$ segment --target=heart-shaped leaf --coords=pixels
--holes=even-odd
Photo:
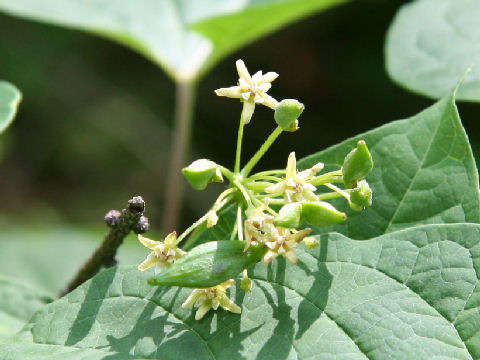
[[[44,305],[53,301],[49,296],[42,294],[38,291],[20,283],[17,279],[11,279],[0,275],[0,338],[11,336],[21,330],[24,325],[30,318],[32,314]]]
[[[19,91],[16,87],[9,83],[4,81],[0,81],[0,134],[8,127],[13,120],[17,111],[18,105],[21,99],[21,95]]]
[[[480,101],[480,2],[468,0],[417,0],[403,6],[396,16],[389,30],[386,42],[386,64],[389,75],[399,84],[412,91],[435,98],[439,98],[449,93],[470,66],[474,65],[458,92],[457,98],[463,100]]]
[[[256,285],[251,293],[245,294],[237,288],[229,295],[244,308],[242,314],[237,315],[221,310],[207,314],[201,321],[194,321],[194,311],[180,307],[190,291],[186,289],[148,286],[148,275],[130,267],[113,268],[101,273],[65,297],[46,306],[36,313],[29,324],[8,344],[0,345],[0,358],[23,359],[33,348],[53,345],[72,350],[79,348],[102,351],[120,359],[138,358],[253,359],[319,358],[372,359],[430,359],[438,357],[449,359],[471,359],[480,357],[480,305],[477,298],[478,284],[480,225],[474,224],[424,225],[363,241],[352,240],[339,234],[323,235],[320,240],[321,246],[311,252],[298,248],[300,263],[292,266],[283,259],[277,259],[268,267],[260,263],[250,273]],[[22,353],[21,342],[27,345]]]
[[[0,10],[14,15],[92,32],[129,46],[161,66],[170,75],[179,82],[194,79],[220,59],[238,48],[299,18],[347,0],[256,0],[252,1],[218,0],[195,1],[187,0],[139,0],[135,1],[125,0],[108,1],[98,0],[0,0]]]
[[[318,232],[337,231],[355,239],[366,239],[418,224],[471,222],[480,223],[480,197],[478,187],[478,173],[467,136],[462,126],[455,103],[455,97],[453,93],[415,116],[408,119],[392,122],[371,131],[361,134],[330,148],[301,160],[297,166],[307,169],[319,161],[329,165],[324,170],[336,170],[342,165],[344,157],[353,148],[359,140],[365,140],[371,152],[375,165],[367,179],[373,192],[373,205],[362,212],[355,212],[349,208],[345,201],[334,201],[336,208],[347,213],[348,217],[347,221],[334,227],[316,229]]]

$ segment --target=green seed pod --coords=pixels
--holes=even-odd
[[[296,228],[300,226],[301,222],[302,208],[302,204],[298,202],[290,203],[283,206],[274,220],[276,226],[279,226],[287,228]]]
[[[223,182],[223,178],[219,166],[215,162],[205,159],[200,159],[195,161],[187,167],[182,169],[183,174],[192,187],[198,190],[203,190],[211,182]]]
[[[329,203],[321,201],[317,201],[313,202],[302,202],[302,219],[315,226],[322,227],[333,225],[342,222],[346,220],[346,214],[339,211]]]
[[[294,99],[283,99],[279,104],[277,108],[275,109],[274,118],[276,122],[283,130],[290,131],[295,131],[298,127],[298,122],[295,126],[295,122],[301,114],[305,108],[303,104]]]
[[[347,187],[354,187],[357,181],[364,179],[366,177],[373,167],[373,160],[365,141],[361,140],[358,141],[356,149],[354,149],[345,157],[342,169],[343,176],[343,180]]]
[[[357,183],[357,187],[350,192],[350,207],[354,210],[358,211],[362,210],[366,207],[371,206],[372,202],[372,191],[368,184],[365,180],[362,180]]]
[[[262,245],[252,245],[244,253],[245,241],[231,240],[233,241],[215,241],[202,244],[194,248],[168,268],[157,275],[147,280],[150,285],[176,286],[198,288],[212,287],[229,279],[234,278],[245,269],[253,265],[261,260],[265,252],[265,247]]]

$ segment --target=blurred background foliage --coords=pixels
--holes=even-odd
[[[15,123],[0,139],[0,227],[4,230],[12,227],[70,225],[103,231],[103,215],[111,208],[121,209],[132,195],[142,195],[147,202],[147,211],[153,233],[158,232],[164,207],[165,179],[174,108],[174,83],[157,66],[140,55],[120,45],[85,33],[0,15],[0,78],[14,83],[24,95]],[[384,43],[386,30],[398,8],[407,1],[355,0],[305,19],[253,43],[225,59],[203,78],[200,84],[195,111],[192,148],[188,161],[204,156],[226,166],[233,167],[237,125],[242,104],[233,100],[215,97],[213,89],[233,85],[237,80],[234,62],[241,57],[250,70],[276,71],[280,74],[269,93],[277,99],[294,97],[306,104],[306,110],[300,120],[301,131],[282,135],[258,167],[284,167],[288,153],[295,150],[298,158],[316,152],[355,134],[374,128],[390,121],[412,116],[435,101],[408,92],[394,84],[384,70]],[[204,213],[223,185],[215,184],[203,192],[195,192],[186,185],[180,231]],[[257,106],[256,115],[246,129],[244,161],[255,151],[274,127],[272,112]],[[477,158],[480,150],[479,103],[459,103],[459,110]]]

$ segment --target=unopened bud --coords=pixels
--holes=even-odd
[[[347,187],[354,187],[357,181],[364,179],[366,177],[373,167],[373,160],[365,141],[361,140],[357,142],[357,147],[350,152],[345,158],[342,168],[343,180]]]
[[[214,227],[217,223],[219,219],[219,218],[215,211],[211,210],[213,211],[210,211],[207,217],[207,228],[209,228]]]
[[[120,222],[121,212],[116,210],[111,210],[105,215],[104,220],[107,226],[112,227],[112,228],[118,226]]]
[[[212,161],[205,159],[200,159],[195,161],[187,167],[182,169],[183,174],[192,187],[198,190],[203,190],[211,182],[223,182],[223,177],[221,173],[219,165]]]
[[[320,201],[316,201],[312,202],[302,202],[302,219],[315,226],[322,227],[333,225],[342,222],[346,220],[346,214],[337,210],[334,206],[326,202]]]
[[[240,287],[246,292],[251,292],[253,288],[253,281],[248,276],[247,270],[244,270],[243,273],[243,279],[241,280]]]
[[[350,206],[353,210],[360,211],[367,207],[371,206],[372,202],[372,191],[368,184],[365,180],[362,180],[357,183],[357,187],[350,192]]]
[[[283,99],[279,104],[275,110],[274,117],[275,121],[283,130],[288,131],[294,131],[298,129],[298,122],[297,120],[305,108],[303,104],[298,101],[294,99]]]
[[[305,245],[308,249],[313,249],[319,246],[319,242],[318,239],[312,236],[311,236],[303,238],[303,241]]]
[[[141,234],[146,233],[149,229],[149,222],[147,217],[143,216],[141,216],[138,221],[133,228],[133,231],[137,234]]]
[[[287,228],[296,228],[300,226],[301,222],[302,208],[302,204],[297,202],[293,202],[295,203],[290,203],[283,206],[274,220],[276,226],[279,226]]]

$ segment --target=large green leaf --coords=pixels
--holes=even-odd
[[[480,224],[450,224],[446,225],[427,225],[395,232],[365,241],[352,240],[339,234],[322,235],[320,247],[311,252],[298,248],[299,265],[291,265],[282,258],[267,266],[259,263],[251,272],[256,284],[252,293],[246,294],[236,289],[230,294],[243,308],[242,315],[237,315],[220,310],[208,314],[200,321],[194,321],[194,311],[180,307],[190,290],[176,288],[150,287],[145,280],[150,276],[131,267],[113,268],[101,273],[67,296],[46,306],[36,313],[21,333],[0,347],[0,358],[23,359],[32,348],[54,345],[73,350],[78,348],[105,351],[105,356],[115,353],[119,359],[138,358],[176,359],[181,358],[210,359],[388,359],[480,359],[480,312],[478,271],[480,267]],[[21,344],[26,344],[24,353]]]
[[[20,283],[18,279],[4,277],[0,275],[0,338],[11,336],[21,330],[24,325],[30,318],[32,314],[44,305],[54,300],[38,291]]]
[[[345,201],[336,202],[337,207],[347,212],[348,220],[343,224],[317,230],[317,232],[337,231],[355,239],[367,239],[386,233],[419,224],[473,222],[480,223],[480,208],[478,174],[468,139],[462,125],[454,102],[455,96],[451,94],[417,115],[405,120],[396,121],[360,135],[299,161],[299,167],[307,168],[320,161],[330,165],[327,169],[337,169],[342,165],[344,157],[355,145],[359,139],[364,139],[370,148],[375,164],[371,173],[367,179],[373,191],[373,206],[362,212],[355,212],[349,209]]]
[[[2,227],[0,231],[0,273],[16,279],[53,295],[58,294],[88,258],[102,240],[104,235],[108,230],[98,231],[90,231],[67,227],[15,228]],[[120,248],[118,258],[120,264],[139,264],[150,252],[145,248],[131,235]]]
[[[195,78],[209,66],[237,48],[297,19],[346,0],[257,0],[247,1],[227,0],[204,0],[200,1],[182,0],[139,0],[135,1],[125,0],[107,1],[97,0],[0,0],[0,10],[10,14],[88,31],[104,36],[133,48],[161,66],[176,80],[189,80]]]
[[[402,7],[396,16],[389,30],[386,42],[386,64],[389,75],[397,82],[408,89],[435,98],[439,98],[449,93],[469,67],[475,65],[458,92],[458,99],[480,101],[480,2],[469,0],[417,0]]]
[[[17,110],[18,105],[21,99],[21,95],[19,91],[16,87],[9,83],[4,81],[0,81],[0,134],[8,127],[13,120]]]

